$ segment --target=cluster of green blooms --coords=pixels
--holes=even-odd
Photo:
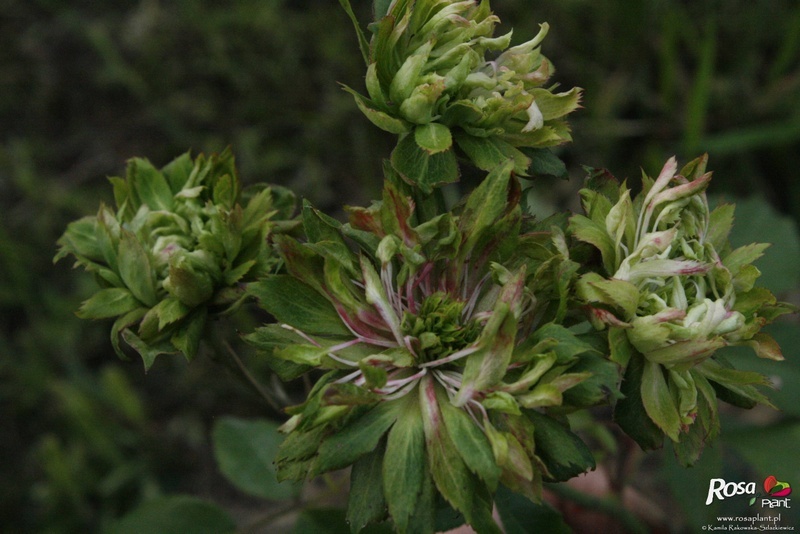
[[[102,205],[97,215],[83,218],[70,224],[59,242],[60,248],[56,260],[71,254],[86,270],[95,274],[102,289],[83,304],[78,313],[80,317],[97,319],[117,317],[111,332],[112,344],[119,355],[124,356],[118,340],[120,336],[141,355],[147,369],[158,354],[180,352],[192,359],[196,354],[209,314],[222,313],[234,308],[245,296],[244,282],[251,281],[274,270],[280,260],[266,239],[275,226],[274,217],[288,217],[294,203],[292,195],[283,189],[263,188],[248,193],[249,200],[244,208],[240,203],[242,195],[232,153],[226,151],[219,155],[191,157],[184,154],[159,170],[143,158],[129,161],[126,178],[111,177],[117,210]]]
[[[564,117],[576,109],[580,99],[579,88],[558,94],[544,86],[554,70],[551,63],[541,54],[540,45],[549,30],[544,23],[538,35],[527,42],[510,48],[512,33],[493,37],[499,18],[491,13],[488,1],[405,0],[392,2],[386,15],[374,24],[369,53],[366,80],[368,98],[350,90],[363,113],[381,129],[401,136],[391,163],[404,178],[426,190],[438,184],[455,181],[458,177],[458,169],[453,143],[479,168],[488,171],[511,158],[516,174],[525,176],[539,148],[561,144],[572,140]]]
[[[727,238],[733,223],[733,205],[722,205],[711,212],[705,193],[712,173],[705,173],[707,156],[690,162],[676,176],[677,164],[674,158],[668,161],[655,181],[644,175],[642,192],[635,199],[625,184],[619,185],[610,175],[600,172],[590,178],[581,193],[585,215],[572,216],[570,228],[575,237],[599,249],[602,267],[581,277],[576,292],[587,305],[593,323],[599,328],[608,327],[612,359],[627,369],[625,377],[628,401],[617,404],[619,422],[642,446],[660,446],[662,432],[679,445],[676,449],[689,463],[698,456],[704,444],[718,435],[717,396],[744,406],[769,402],[753,385],[766,385],[762,375],[733,370],[715,351],[729,345],[749,345],[760,357],[783,360],[779,347],[768,334],[758,332],[763,325],[792,308],[778,303],[770,292],[754,285],[760,273],[753,263],[768,245],[754,244],[732,250]],[[640,403],[652,423],[649,429],[639,423],[624,427],[634,403]]]
[[[668,436],[682,462],[690,464],[719,432],[718,399],[746,407],[769,402],[756,386],[769,385],[762,375],[734,369],[716,350],[733,344],[753,347],[759,357],[782,359],[778,345],[759,329],[791,308],[755,284],[760,272],[752,265],[766,245],[729,246],[733,206],[710,209],[705,194],[710,178],[704,156],[678,171],[675,159],[669,160],[656,180],[643,176],[643,191],[634,198],[628,186],[602,171],[590,175],[581,193],[585,215],[557,215],[539,222],[522,213],[518,177],[527,175],[545,148],[571,139],[564,117],[578,107],[579,89],[557,94],[543,86],[553,69],[538,49],[548,27],[527,43],[509,49],[511,34],[493,37],[497,21],[486,0],[394,0],[374,25],[371,43],[358,31],[367,66],[367,98],[351,90],[365,116],[400,139],[384,169],[383,199],[366,208],[350,208],[346,225],[305,204],[298,220],[287,222],[294,199],[279,188],[264,188],[242,195],[230,153],[193,160],[185,154],[159,171],[143,159],[130,162],[126,179],[112,178],[117,206],[72,223],[60,241],[59,258],[71,253],[104,287],[79,309],[84,318],[116,318],[111,339],[118,354],[120,336],[150,364],[158,353],[181,352],[193,358],[210,314],[223,313],[252,296],[275,320],[246,336],[280,378],[316,377],[302,403],[287,408],[286,437],[276,459],[279,479],[297,480],[352,466],[348,519],[354,532],[388,518],[399,532],[434,532],[437,508],[452,507],[480,532],[500,532],[492,517],[493,498],[500,484],[539,502],[544,481],[564,481],[594,467],[592,452],[571,429],[568,414],[600,404],[613,405],[617,424],[644,448],[659,448]],[[455,148],[486,175],[480,185],[449,210],[437,186],[459,178]],[[275,230],[302,227],[304,238]],[[347,0],[340,1],[355,21]]]
[[[275,369],[287,379],[311,369],[325,370],[304,403],[287,410],[292,416],[282,428],[289,434],[276,460],[279,478],[298,479],[353,465],[349,518],[356,530],[389,514],[399,532],[431,532],[438,492],[473,525],[494,532],[492,497],[499,483],[538,501],[543,480],[566,480],[594,466],[589,449],[571,432],[563,414],[601,402],[617,387],[617,366],[602,357],[597,349],[563,326],[571,284],[579,265],[570,259],[564,235],[558,228],[536,227],[523,217],[516,199],[519,193],[510,162],[490,173],[457,210],[420,222],[397,176],[387,182],[382,201],[369,208],[350,209],[350,224],[341,225],[307,206],[303,214],[306,243],[284,236],[277,240],[289,274],[272,275],[250,286],[264,308],[281,322],[259,328],[247,340],[268,352]],[[358,242],[358,252],[352,252],[344,238]]]

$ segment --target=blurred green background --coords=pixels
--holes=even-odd
[[[380,195],[380,159],[387,156],[394,142],[363,118],[338,82],[362,89],[364,69],[350,23],[335,0],[121,1],[0,0],[0,459],[0,522],[8,531],[85,532],[103,529],[146,498],[179,491],[210,498],[244,515],[262,505],[228,487],[216,470],[210,447],[210,425],[218,415],[274,415],[259,399],[206,358],[188,364],[162,357],[145,377],[140,361],[117,361],[107,338],[109,323],[78,321],[73,312],[92,291],[93,280],[63,262],[52,266],[55,243],[69,221],[95,212],[99,203],[114,201],[105,177],[123,173],[127,157],[146,156],[159,167],[184,151],[218,151],[232,145],[244,182],[266,181],[286,185],[331,214],[341,213],[341,204],[363,204]],[[535,33],[541,21],[552,25],[542,50],[558,68],[554,78],[563,88],[584,87],[584,108],[573,115],[574,144],[557,150],[570,169],[570,181],[533,183],[527,200],[536,213],[576,206],[584,165],[609,168],[616,176],[636,178],[643,167],[652,176],[673,153],[683,162],[708,151],[715,176],[710,191],[715,198],[738,203],[735,242],[769,241],[775,244],[761,263],[764,284],[796,304],[800,279],[800,169],[800,5],[794,0],[494,0],[492,7],[520,42]],[[727,411],[722,440],[691,470],[676,468],[670,451],[647,456],[630,482],[661,510],[671,531],[692,531],[722,510],[745,513],[726,500],[722,508],[704,505],[709,478],[762,482],[768,474],[800,486],[800,329],[793,317],[772,327],[788,359],[778,366],[732,350],[731,358],[774,377],[778,390],[771,395],[782,410]],[[371,19],[369,2],[353,1],[363,21]]]

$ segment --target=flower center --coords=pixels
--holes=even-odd
[[[401,326],[404,334],[414,338],[414,347],[419,359],[418,363],[430,362],[447,356],[467,347],[476,341],[482,328],[478,322],[469,318],[465,321],[463,315],[465,302],[454,299],[445,293],[437,292],[426,297],[415,315],[405,311]]]

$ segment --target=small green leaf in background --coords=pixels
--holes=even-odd
[[[110,534],[220,534],[231,533],[235,531],[236,526],[233,520],[227,512],[213,504],[192,496],[184,495],[175,495],[156,498],[141,505],[125,516],[110,528]]]
[[[273,463],[283,436],[279,433],[277,424],[266,420],[247,420],[231,417],[223,417],[216,422],[213,432],[214,453],[221,472],[229,481],[242,491],[251,495],[272,500],[290,499],[298,493],[298,487],[289,483],[277,483],[275,467]]]
[[[495,500],[496,507],[501,519],[506,534],[526,534],[532,531],[554,534],[568,534],[573,530],[565,523],[561,514],[545,503],[536,504],[520,494],[516,493],[501,485],[498,490]]]
[[[535,175],[550,176],[562,179],[569,179],[568,172],[565,163],[553,153],[552,149],[546,148],[525,148],[521,151],[531,159],[530,172]]]
[[[735,220],[730,239],[733,248],[760,242],[767,242],[773,244],[755,264],[763,272],[756,285],[768,287],[773,293],[778,294],[797,287],[800,283],[800,239],[797,226],[792,219],[777,212],[764,200],[759,197],[735,201]]]
[[[351,529],[346,520],[345,514],[344,510],[329,508],[323,509],[308,509],[301,513],[292,532],[294,534],[351,534]],[[394,531],[387,524],[379,524],[377,525],[370,525],[360,531],[360,534],[390,534]]]

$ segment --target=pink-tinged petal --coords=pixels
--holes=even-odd
[[[350,224],[353,228],[373,233],[379,237],[383,237],[386,235],[381,224],[379,213],[375,210],[366,208],[355,207],[348,208],[349,214],[349,220]]]
[[[398,345],[402,345],[404,341],[404,337],[401,331],[400,325],[400,321],[385,292],[381,279],[367,258],[361,257],[361,263],[362,273],[364,278],[365,292],[367,302],[375,307],[382,318],[390,329]]]
[[[671,276],[687,276],[707,273],[712,268],[711,264],[690,260],[653,259],[655,260],[644,261],[633,266],[628,274],[628,279],[632,281],[637,281],[652,277],[661,278]]]
[[[590,313],[593,322],[596,321],[605,325],[614,326],[622,328],[630,328],[630,324],[619,319],[611,312],[601,308],[586,306],[586,310]]]
[[[426,442],[430,444],[439,438],[440,430],[442,422],[441,414],[436,395],[436,383],[430,375],[421,377],[419,391],[421,408]]]
[[[414,203],[404,196],[388,183],[385,188],[383,202],[388,204],[391,208],[401,236],[405,245],[412,248],[416,243],[417,238],[416,233],[409,225],[408,222],[414,210]]]
[[[678,309],[673,308],[669,308],[657,313],[652,316],[653,320],[658,323],[663,323],[683,319],[686,315],[686,311]]]
[[[658,177],[646,196],[644,201],[644,205],[649,207],[651,200],[666,187],[675,175],[677,168],[677,161],[674,155],[665,164]]]
[[[667,202],[676,200],[696,194],[703,191],[708,185],[712,177],[712,173],[707,173],[693,181],[673,187],[660,193],[653,198],[652,202],[654,206]]]

